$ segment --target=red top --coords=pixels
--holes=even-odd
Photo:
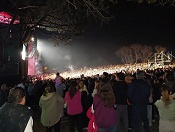
[[[87,112],[86,114],[89,119],[90,119],[88,125],[88,132],[98,132],[97,126],[96,126],[94,118],[94,113],[92,113],[92,107],[90,107]]]
[[[83,109],[82,111],[81,97],[81,92],[80,91],[76,91],[78,92],[73,96],[72,100],[70,97],[69,92],[70,91],[66,92],[64,100],[66,104],[67,101],[67,112],[69,115],[73,115],[82,113]]]
[[[95,122],[99,129],[100,128],[106,128],[116,125],[116,112],[114,108],[115,107],[106,107],[105,108],[104,103],[100,97],[96,94],[94,97],[93,101],[94,113],[95,118]]]

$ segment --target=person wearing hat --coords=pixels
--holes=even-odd
[[[145,132],[150,132],[149,121],[148,123],[147,112],[147,105],[149,105],[149,101],[150,93],[151,88],[147,81],[144,80],[146,76],[146,74],[145,72],[141,70],[137,70],[136,75],[136,79],[132,81],[132,82],[129,86],[128,91],[127,93],[129,102],[132,104],[132,120],[134,132],[139,132],[141,131],[142,123],[143,121],[143,127]]]

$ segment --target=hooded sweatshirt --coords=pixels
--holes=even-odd
[[[51,92],[53,93],[49,93],[45,96],[42,95],[40,98],[39,105],[40,106],[42,110],[41,117],[41,124],[42,122],[43,126],[45,126],[49,127],[54,125],[59,122],[61,118],[63,115],[64,101],[62,97],[59,95],[55,93],[57,92]]]

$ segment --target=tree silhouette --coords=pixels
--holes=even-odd
[[[168,48],[158,45],[157,44],[154,48],[157,54],[158,53],[159,53],[163,51],[165,52],[167,49]]]
[[[8,28],[9,31],[13,23],[15,19],[20,18],[20,33],[22,37],[21,39],[23,43],[27,42],[33,33],[36,29],[40,29],[46,33],[50,33],[54,34],[54,40],[57,44],[61,41],[69,42],[76,37],[80,37],[84,35],[83,34],[89,22],[89,18],[93,18],[97,21],[102,23],[104,22],[108,22],[113,16],[111,13],[112,8],[118,8],[114,5],[116,5],[120,2],[132,2],[132,3],[136,2],[142,4],[146,3],[147,4],[166,6],[166,5],[175,7],[175,0],[27,0],[23,1],[19,0],[1,0],[0,5],[0,11],[4,10],[10,13],[13,17],[12,21]],[[9,36],[9,32],[8,33],[5,38],[5,42]]]
[[[129,0],[127,1],[137,2],[141,4],[145,3],[157,5],[164,6],[175,6],[175,0]]]
[[[86,0],[26,0],[22,2],[20,1],[22,0],[11,0],[7,4],[7,2],[3,0],[0,4],[4,4],[5,8],[6,11],[12,13],[10,14],[14,17],[13,18],[8,28],[10,32],[11,25],[12,26],[15,19],[20,18],[20,31],[22,38],[21,37],[22,43],[23,43],[27,42],[33,33],[36,29],[39,29],[46,33],[50,33],[54,34],[55,41],[56,41],[58,45],[60,41],[70,42],[73,38],[82,36],[84,32],[89,21],[89,18],[94,18],[98,21],[103,22],[107,22],[112,18],[109,14],[109,6],[112,2],[113,1],[93,0],[92,1]],[[5,40],[9,37],[8,33]]]
[[[142,63],[144,63],[148,61],[148,57],[149,59],[153,54],[153,47],[146,45],[137,44],[133,44],[128,46],[123,46],[118,49],[115,53],[117,57],[121,58],[122,62],[126,64]]]

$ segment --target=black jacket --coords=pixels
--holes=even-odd
[[[127,105],[127,98],[128,84],[127,86],[126,82],[122,81],[115,81],[113,85],[113,89],[116,100],[116,104],[121,105]]]
[[[0,132],[24,132],[25,129],[29,120],[32,115],[32,112],[27,106],[18,104],[8,103],[7,102],[1,107],[0,108]]]

